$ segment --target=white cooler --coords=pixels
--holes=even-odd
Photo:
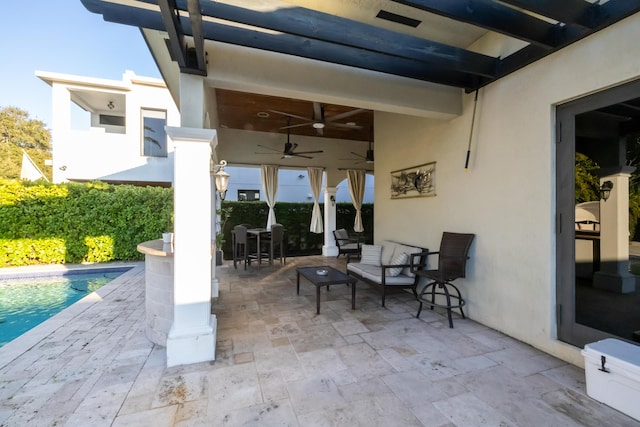
[[[585,370],[587,394],[594,399],[610,406],[640,421],[640,346],[615,339],[605,339],[593,343],[587,344],[582,351],[585,361]]]

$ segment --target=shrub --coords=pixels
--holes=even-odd
[[[277,222],[283,224],[286,231],[286,246],[285,253],[289,256],[318,255],[322,253],[322,247],[324,243],[324,234],[316,234],[309,231],[313,205],[312,203],[301,203],[279,202],[274,207]],[[265,202],[246,202],[224,201],[222,207],[231,209],[231,213],[224,226],[223,231],[225,243],[223,247],[226,258],[232,258],[232,244],[231,231],[236,224],[251,224],[257,227],[265,227],[268,216],[268,207]],[[336,208],[336,228],[344,228],[353,233],[353,227],[355,216],[355,209],[351,203],[337,203]],[[365,204],[362,208],[363,225],[365,230],[362,234],[367,242],[373,242],[373,204]]]
[[[126,185],[113,186],[100,182],[84,184],[71,183],[59,184],[21,182],[16,180],[0,180],[0,266],[13,266],[44,263],[102,262],[116,260],[138,260],[144,257],[136,249],[138,243],[159,238],[162,232],[168,230],[172,225],[167,223],[173,208],[173,194],[171,189],[155,187],[138,187]]]

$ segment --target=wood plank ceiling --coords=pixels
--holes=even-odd
[[[104,20],[167,32],[169,50],[182,72],[206,75],[205,39],[375,71],[459,88],[472,92],[562,48],[640,11],[640,0],[340,0],[313,1],[309,0],[263,0],[259,1],[239,0],[214,1],[206,0],[81,0],[88,10],[104,15]],[[272,131],[286,126],[286,117],[266,110],[276,110],[311,118],[317,105],[307,102],[263,97],[218,90],[222,125],[232,128]],[[323,136],[369,140],[369,119],[366,112],[339,121],[362,124],[362,128],[349,130],[325,127]],[[517,48],[499,56],[470,48],[474,41],[488,32],[511,41]],[[350,108],[326,105],[325,116],[344,113]],[[318,131],[310,125],[291,128],[292,133],[306,132],[317,137]],[[268,112],[270,117],[256,117],[257,112]],[[302,119],[292,119],[292,125],[302,123]],[[240,108],[246,109],[246,115],[239,115]]]

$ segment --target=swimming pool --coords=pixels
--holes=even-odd
[[[60,272],[49,272],[40,275],[18,276],[6,279],[0,280],[0,347],[38,325],[102,286],[129,270],[131,267],[108,268],[72,270]]]

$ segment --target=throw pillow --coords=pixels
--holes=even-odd
[[[390,265],[400,265],[407,264],[408,262],[408,255],[405,253],[400,253],[395,255],[393,259],[391,261]],[[402,272],[403,268],[404,267],[399,267],[397,268],[393,268],[387,269],[388,274],[391,276],[397,276]]]
[[[361,250],[361,256],[360,263],[369,265],[380,266],[380,262],[382,247],[378,245],[371,245],[363,244]]]
[[[410,254],[418,253],[422,252],[422,249],[413,247],[409,247],[406,251],[408,257],[406,263],[408,264],[412,261],[408,258],[412,255]],[[405,267],[403,270],[402,274],[412,278],[415,277],[415,274],[411,273],[410,268],[411,267]],[[418,262],[418,258],[414,258],[414,262]]]

